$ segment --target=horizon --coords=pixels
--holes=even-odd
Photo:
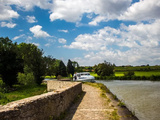
[[[67,63],[69,59],[78,62],[80,66],[93,66],[97,64],[102,63],[106,60],[108,62],[113,63],[117,66],[124,66],[128,65],[137,66],[145,65],[149,64],[151,66],[160,65],[160,13],[159,15],[160,8],[160,0],[154,0],[150,1],[146,0],[96,0],[89,1],[77,0],[26,0],[21,1],[17,0],[1,0],[0,5],[0,37],[9,37],[13,42],[22,43],[22,42],[35,44],[38,48],[43,49],[45,57],[46,56],[50,55],[54,58],[61,60],[65,63]]]

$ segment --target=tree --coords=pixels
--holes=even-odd
[[[94,66],[95,73],[96,73],[100,76],[111,76],[109,75],[113,74],[114,66],[115,65],[108,62],[104,61],[104,63],[100,63],[100,64]]]
[[[8,38],[0,38],[0,73],[2,77],[3,82],[7,85],[11,87],[13,87],[11,86],[17,82],[17,76],[18,72],[22,71],[23,69],[23,60],[21,59],[19,54],[18,53],[19,50],[17,46],[17,43],[12,43],[12,41]]]
[[[69,75],[70,73],[73,77],[73,75],[75,71],[73,64],[72,66],[72,62],[69,58],[67,65],[67,71]]]
[[[40,85],[43,79],[42,77],[45,73],[45,67],[44,60],[42,56],[43,54],[42,50],[38,49],[38,47],[33,44],[21,43],[22,44],[18,44],[20,45],[18,46],[21,52],[22,59],[24,60],[24,66],[27,66],[29,73],[33,72],[34,78],[36,83]]]
[[[58,71],[58,75],[60,75],[64,77],[68,76],[67,75],[66,67],[64,63],[62,62],[64,61],[60,61]]]
[[[78,62],[74,61],[72,61],[72,64],[74,68],[74,71],[79,72],[80,72],[79,66]]]
[[[45,71],[45,75],[49,75],[50,76],[54,74],[54,70],[55,68],[54,69],[56,60],[55,58],[52,58],[52,56],[47,56],[46,58],[46,56],[42,59],[44,59],[45,67],[46,68]]]

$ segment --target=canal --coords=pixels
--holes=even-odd
[[[123,101],[126,105],[129,110],[133,112],[137,116],[139,120],[160,120],[160,82],[144,81],[122,81],[118,80],[108,81],[97,80],[96,82],[98,83],[102,83],[108,87],[112,93],[118,97],[118,99]]]

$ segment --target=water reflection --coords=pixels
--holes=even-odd
[[[111,91],[113,93],[121,100],[123,100],[127,106],[131,111],[134,111],[136,116],[141,120],[160,120],[160,82],[142,81],[119,81],[115,80],[117,81],[95,81],[97,82],[105,84]]]

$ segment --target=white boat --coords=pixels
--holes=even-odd
[[[82,72],[78,73],[75,73],[73,77],[73,81],[77,81],[90,82],[95,82],[95,80],[94,76],[90,75],[90,73],[88,72]]]

